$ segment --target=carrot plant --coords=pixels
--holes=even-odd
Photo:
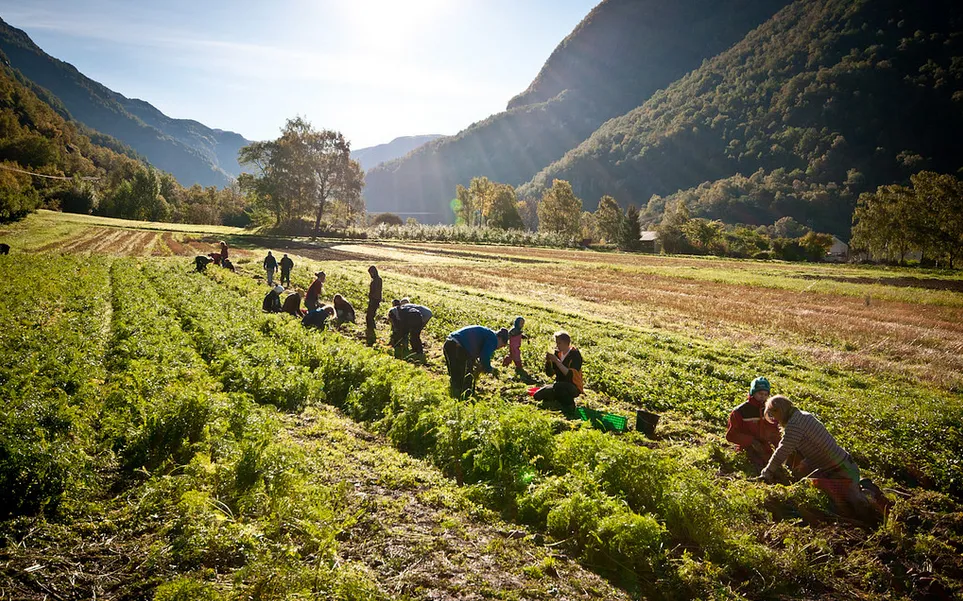
[[[105,344],[105,316],[109,315],[107,260],[67,256],[48,257],[43,261],[24,261],[18,256],[1,256],[0,261],[0,294],[5,299],[0,308],[0,396],[4,400],[0,420],[0,508],[7,515],[54,513],[65,503],[78,502],[97,484],[92,431],[99,402],[99,381],[103,376],[102,356]]]

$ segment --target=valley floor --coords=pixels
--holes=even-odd
[[[48,495],[54,502],[16,510],[1,529],[0,588],[10,598],[294,598],[301,595],[346,598],[785,598],[924,599],[963,594],[963,324],[963,276],[948,272],[465,245],[285,240],[246,236],[242,230],[132,223],[43,212],[0,231],[13,250],[2,262],[4,294],[16,299],[39,280],[37,308],[16,300],[4,308],[1,367],[13,375],[25,354],[39,367],[2,380],[13,401],[5,408],[4,436],[52,427],[25,391],[49,381],[73,383],[48,401],[69,424],[18,450],[26,474],[40,461],[83,468]],[[817,416],[897,503],[884,524],[862,524],[840,516],[821,495],[803,485],[770,487],[749,481],[752,471],[723,439],[726,416],[758,374]],[[567,328],[586,357],[586,392],[581,404],[631,417],[638,408],[662,414],[656,437],[600,435],[533,401],[513,371],[480,380],[478,401],[466,409],[443,399],[445,371],[440,349],[447,333],[463,325],[508,326],[516,314],[527,319],[523,359],[535,377],[554,330]],[[303,332],[293,319],[259,314],[266,288],[260,262],[267,248],[295,258],[294,285],[303,291],[318,268],[327,271],[326,297],[341,292],[362,312],[369,263],[380,266],[387,299],[407,296],[436,312],[425,333],[428,361],[424,367],[392,358],[383,320],[374,352],[363,348],[363,323],[322,335]],[[229,241],[239,273],[192,274],[192,256],[212,251],[220,239]],[[70,318],[93,334],[85,344],[56,328]],[[78,354],[65,360],[50,354],[58,343]],[[59,281],[72,273],[85,273],[82,286]],[[140,318],[156,325],[150,333],[133,326]],[[198,423],[193,433],[172,424]],[[51,366],[75,365],[65,376]],[[283,587],[272,574],[290,575]],[[311,510],[294,509],[306,497]]]

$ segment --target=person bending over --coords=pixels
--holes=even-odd
[[[475,393],[475,372],[480,369],[486,373],[493,373],[491,359],[496,350],[506,345],[508,341],[508,330],[503,328],[497,332],[479,325],[473,325],[464,327],[450,334],[442,347],[450,380],[451,395],[458,398]],[[476,368],[476,364],[480,364],[480,368]]]

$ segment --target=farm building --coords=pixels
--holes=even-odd
[[[826,261],[846,261],[849,257],[849,246],[835,235],[832,238],[832,244],[826,257]]]
[[[649,252],[653,253],[658,252],[659,235],[657,231],[650,230],[641,232],[640,239],[640,248],[642,252]]]

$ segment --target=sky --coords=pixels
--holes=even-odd
[[[276,138],[286,119],[302,115],[317,128],[338,129],[358,148],[384,143],[402,135],[453,134],[504,109],[509,99],[529,86],[550,53],[600,0],[277,0],[271,1],[223,0],[0,0],[0,18],[25,32],[47,53],[73,65],[87,76],[128,97],[146,100],[171,117],[194,119],[210,127],[234,131],[252,140]]]

